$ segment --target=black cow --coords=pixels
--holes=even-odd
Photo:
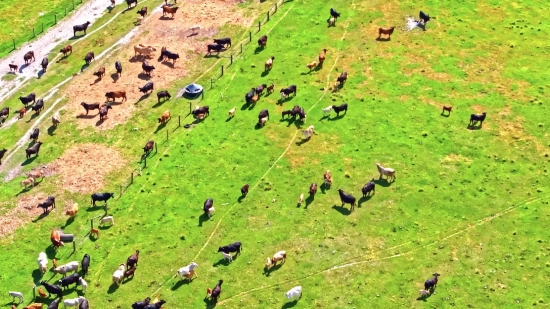
[[[343,206],[347,203],[351,205],[350,210],[350,212],[352,212],[355,206],[356,200],[352,195],[344,193],[345,192],[341,189],[338,189],[339,194],[342,202],[342,206]]]
[[[334,8],[331,8],[330,11],[330,15],[336,19],[339,17],[340,17],[341,14],[337,12]]]
[[[481,128],[482,124],[486,117],[486,112],[481,113],[483,114],[471,114],[470,121],[469,125],[471,126],[475,124],[478,121],[480,121],[480,126]]]
[[[217,284],[212,291],[210,298],[216,302],[217,302],[218,299],[221,293],[221,286],[223,282],[223,280],[219,280]]]
[[[248,184],[246,184],[241,188],[241,192],[242,196],[246,196],[248,193],[250,185]]]
[[[25,97],[19,97],[20,101],[27,107],[27,106],[30,102],[35,103],[35,93],[31,93]]]
[[[37,100],[36,104],[31,107],[32,110],[36,112],[34,113],[38,113],[44,109],[44,104],[43,99],[38,99],[40,100]]]
[[[122,71],[122,66],[120,62],[118,61],[115,62],[115,67],[118,75],[120,78]]]
[[[144,153],[148,154],[151,150],[152,151],[154,145],[154,141],[153,140],[149,140],[143,148],[144,152]]]
[[[92,51],[88,53],[87,54],[84,59],[87,65],[89,65],[92,60],[96,61],[95,60],[94,52]]]
[[[36,154],[36,156],[38,156],[40,147],[43,143],[39,141],[38,142],[34,144],[34,145],[30,147],[25,150],[26,152],[26,159],[30,159],[30,158],[32,154]]]
[[[369,183],[365,184],[361,190],[362,190],[363,197],[365,197],[372,191],[374,196],[375,192],[375,188],[374,177]]]
[[[255,88],[251,88],[251,91],[246,94],[245,97],[245,101],[246,103],[250,103],[251,102],[253,97],[254,97],[255,91],[256,89]]]
[[[1,149],[0,152],[0,163],[1,165],[1,160],[7,151],[7,149],[5,148],[3,149]]]
[[[59,285],[64,288],[66,289],[70,284],[77,284],[79,281],[79,277],[80,277],[78,273],[74,273],[69,276],[65,277],[62,279],[58,281]]]
[[[44,73],[46,72],[48,65],[48,58],[47,57],[43,58],[43,59],[41,63],[42,68]]]
[[[91,195],[91,201],[94,207],[96,206],[96,202],[99,201],[103,201],[105,205],[110,198],[114,198],[114,193],[110,193],[104,192],[106,193],[95,193]]]
[[[293,93],[295,96],[297,92],[297,88],[296,85],[292,85],[287,88],[284,88],[280,90],[281,98],[285,99],[284,98],[292,93]]]
[[[419,12],[419,17],[421,21],[425,24],[431,19],[429,15],[426,14],[422,11]]]
[[[207,214],[209,213],[209,209],[213,207],[213,200],[212,198],[208,198],[204,203],[203,210],[205,214]]]
[[[192,113],[193,115],[206,114],[208,117],[209,115],[209,106],[205,105],[206,106],[203,106],[198,109],[193,110]]]
[[[214,43],[218,44],[219,45],[229,45],[230,48],[231,46],[231,39],[229,38],[223,38],[219,39],[214,39]]]
[[[158,60],[159,61],[164,61],[166,57],[167,58],[171,60],[173,60],[173,64],[180,57],[179,54],[171,52],[165,49],[161,51],[161,54]]]
[[[132,7],[137,6],[138,2],[137,0],[126,0],[127,6],[128,4],[128,9]],[[131,5],[134,4],[134,6]]]
[[[259,121],[263,118],[268,117],[269,119],[269,113],[267,109],[263,109],[262,112],[261,110],[258,116]]]
[[[339,106],[333,105],[332,108],[337,114],[337,116],[339,116],[339,112],[345,111],[345,114],[347,114],[348,104],[346,103],[344,103]]]
[[[426,280],[424,285],[425,289],[426,290],[435,289],[437,285],[438,279],[438,277],[441,275],[437,273],[433,274],[434,277],[427,280]]]
[[[158,103],[160,103],[161,98],[165,98],[165,101],[170,99],[171,97],[171,96],[167,90],[161,90],[163,91],[159,91],[157,94],[158,99]]]
[[[84,23],[85,24],[77,25],[73,26],[74,37],[75,35],[76,37],[76,32],[79,31],[84,31],[84,32],[86,36],[86,32],[87,28],[90,24],[89,20],[88,22]]]
[[[300,119],[300,121],[305,122],[306,118],[306,114],[304,108],[302,107],[301,106],[297,114],[299,115]]]
[[[214,51],[218,53],[223,49],[224,49],[224,45],[220,44],[207,44],[208,52],[207,54],[211,54],[212,51]]]
[[[146,60],[145,59],[142,63],[142,67],[143,71],[142,73],[144,72],[150,76],[150,77],[153,76],[152,74],[155,69],[155,67],[151,65],[150,66]]]
[[[297,105],[295,105],[291,111],[291,114],[294,120],[296,117],[296,115],[298,115],[300,111],[301,107]]]
[[[160,300],[159,302],[152,304],[147,305],[143,308],[146,309],[161,309],[162,307],[166,302],[165,300]]]
[[[89,309],[89,304],[87,299],[85,298],[83,299],[82,300],[79,305],[79,309]]]
[[[40,131],[39,128],[35,128],[31,134],[30,135],[30,139],[31,139],[36,142],[37,138],[38,139]]]
[[[136,303],[132,304],[132,309],[144,309],[150,302],[150,298],[148,297],[142,301],[134,302]]]
[[[142,87],[138,87],[140,92],[146,93],[151,92],[154,90],[154,84],[151,80],[150,82],[148,82]]]
[[[83,257],[81,264],[81,265],[83,272],[83,277],[87,275],[90,262],[90,256],[87,254],[86,253]]]
[[[237,254],[240,254],[241,249],[242,251],[242,246],[241,242],[236,242],[229,245],[220,247],[219,246],[218,252],[230,253],[231,252],[237,252]]]
[[[264,35],[258,39],[258,45],[262,47],[263,48],[265,48],[267,43],[267,35]]]
[[[60,305],[61,298],[58,298],[54,300],[48,305],[47,309],[58,309],[59,307],[59,303]]]
[[[147,9],[148,11],[147,7],[142,7],[141,10],[137,11],[137,14],[140,14],[142,18],[143,17],[147,15]]]
[[[5,117],[9,116],[9,107],[4,107],[0,112],[0,117]]]
[[[59,299],[62,299],[63,296],[61,287],[60,287],[56,285],[52,285],[44,281],[43,280],[40,284],[45,287],[45,288],[49,295],[48,296],[49,298],[51,294],[53,294],[57,295]]]
[[[109,108],[110,109],[112,109],[112,105],[111,107],[110,103],[107,103],[107,104],[101,107],[99,111],[100,121],[104,121],[104,118],[107,118]]]
[[[337,80],[340,84],[341,85],[346,82],[347,78],[347,72],[345,71],[343,71],[337,79]]]
[[[93,103],[89,104],[85,102],[81,102],[81,106],[86,110],[86,115],[88,115],[89,110],[95,110],[95,109],[99,110],[100,108],[100,103]]]
[[[49,196],[46,200],[46,201],[37,205],[37,208],[41,208],[43,209],[43,213],[45,213],[49,212],[47,208],[52,207],[52,210],[56,207],[55,202],[55,197],[53,196]]]
[[[266,84],[263,84],[255,88],[255,92],[258,96],[263,94],[264,89],[268,88]]]

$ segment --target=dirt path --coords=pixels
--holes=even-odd
[[[38,74],[41,69],[40,63],[43,58],[47,56],[51,65],[55,65],[53,59],[59,55],[58,51],[52,50],[61,42],[66,41],[73,37],[72,25],[82,24],[89,21],[93,24],[103,13],[110,4],[110,0],[88,0],[87,2],[55,26],[50,28],[43,34],[39,36],[36,40],[26,43],[8,56],[0,60],[0,69],[8,71],[8,64],[12,63],[19,66],[18,72],[15,74],[19,77],[11,81],[0,80],[0,101],[3,101],[18,90],[28,81],[32,78],[38,77]],[[24,64],[23,55],[30,50],[35,51],[35,61],[26,66]],[[126,1],[123,0],[116,0],[117,6]],[[77,44],[80,39],[71,42],[72,45]],[[88,31],[88,35],[92,33]]]

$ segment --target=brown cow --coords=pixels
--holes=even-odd
[[[70,45],[68,45],[66,46],[60,50],[60,53],[63,53],[65,57],[66,57],[69,52],[72,54],[72,46]]]
[[[97,76],[99,80],[100,79],[101,81],[102,76],[106,75],[105,74],[105,66],[101,66],[98,70],[98,71],[93,73],[93,75]]]
[[[34,52],[32,51],[27,52],[24,56],[24,58],[25,64],[29,64],[28,63],[32,58],[32,61],[35,61]]]
[[[325,61],[327,49],[323,49],[319,55],[318,60],[319,58],[319,66],[322,66],[324,61]]]
[[[161,8],[163,8],[163,17],[166,16],[167,13],[172,14],[171,18],[173,18],[175,13],[176,13],[179,7],[172,7],[165,5]]]
[[[111,91],[106,93],[107,103],[111,98],[115,103],[115,98],[119,98],[121,97],[123,98],[122,102],[126,101],[127,97],[126,96],[126,91],[122,90],[117,90],[119,91]]]
[[[157,49],[152,46],[146,45],[141,43],[137,45],[134,45],[134,49],[135,53],[134,57],[137,57],[138,53],[140,55],[151,56],[151,54]]]
[[[170,117],[171,119],[170,112],[171,111],[167,110],[160,116],[162,117],[158,118],[158,122],[164,124],[166,124],[167,121]]]
[[[22,119],[26,113],[26,109],[25,107],[23,108],[19,111],[19,119]]]
[[[378,39],[380,39],[382,34],[387,35],[388,35],[388,40],[391,40],[391,36],[395,28],[395,26],[387,29],[383,28],[379,28],[379,35]]]
[[[58,231],[54,230],[51,233],[51,242],[54,248],[55,249],[56,249],[61,246],[64,246],[64,243],[60,240],[60,236]]]
[[[17,72],[18,66],[14,64],[9,64],[10,71],[10,73],[13,69],[14,73]]]

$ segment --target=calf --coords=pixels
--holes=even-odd
[[[134,268],[138,265],[139,255],[140,251],[138,250],[136,250],[134,254],[130,256],[127,260],[126,267],[127,265],[127,269]]]
[[[9,107],[4,107],[0,112],[0,119],[3,118],[7,118],[5,117],[9,116]]]
[[[35,128],[31,134],[30,135],[30,139],[34,141],[35,142],[36,142],[39,136],[40,131],[39,128]]]
[[[375,192],[375,188],[374,177],[370,182],[364,185],[361,190],[364,198],[365,197],[372,191],[374,196]]]
[[[258,95],[262,95],[265,88],[266,90],[267,86],[266,84],[262,84],[262,85],[255,88],[255,93]]]
[[[249,190],[250,184],[246,184],[241,188],[241,192],[242,196],[246,196],[247,195]]]
[[[319,66],[323,67],[322,66],[324,61],[325,61],[327,49],[323,49],[319,55],[318,59],[319,61]]]
[[[23,108],[19,111],[19,119],[22,119],[25,115],[27,111],[25,107]]]
[[[338,190],[342,204],[343,207],[346,203],[349,204],[350,204],[350,212],[352,212],[355,206],[356,200],[352,195],[344,193],[345,192],[341,189],[338,189]]]
[[[275,57],[273,56],[271,56],[265,63],[264,67],[264,71],[271,70],[271,69],[273,65],[273,61]]]
[[[231,46],[231,39],[229,38],[224,38],[220,39],[214,39],[214,43],[218,44],[219,45],[229,45],[230,48]]]
[[[122,71],[122,66],[120,62],[118,61],[115,62],[115,66],[117,73],[117,74],[120,78]]]
[[[30,102],[35,103],[35,93],[31,93],[25,97],[19,97],[20,101],[27,107],[27,106]]]
[[[48,208],[51,207],[52,207],[52,211],[55,207],[55,197],[53,196],[49,196],[46,200],[46,201],[37,205],[37,208],[41,208],[43,209],[43,213],[45,213],[49,212]]]
[[[145,151],[143,152],[147,154],[152,150],[154,146],[154,142],[153,140],[149,140],[146,144],[142,149]]]
[[[88,274],[88,270],[90,263],[90,256],[87,254],[86,253],[83,257],[81,264],[81,267],[83,271],[83,277],[87,275]]]
[[[452,106],[443,106],[442,110],[442,114],[441,112],[442,116],[445,112],[446,110],[448,113],[449,116],[452,110]]]
[[[171,111],[167,110],[160,116],[162,117],[158,118],[158,122],[163,124],[167,124],[165,123],[167,122],[170,117],[171,119],[170,112]]]
[[[207,292],[210,292],[210,296],[209,294],[210,299],[216,302],[217,302],[218,299],[221,293],[221,286],[223,282],[223,280],[219,280],[215,288]]]
[[[4,149],[0,149],[0,164],[2,163],[1,160],[7,151],[7,150],[5,147]]]
[[[264,35],[258,39],[258,45],[263,48],[265,48],[267,43],[267,35]]]
[[[292,85],[287,88],[284,88],[280,90],[281,98],[283,98],[283,99],[293,93],[295,96],[297,92],[297,88],[296,85]]]
[[[481,128],[482,124],[486,117],[486,112],[481,113],[483,114],[471,114],[469,125],[471,126],[475,124],[478,120],[480,122],[480,126]]]
[[[176,60],[180,58],[179,54],[168,51],[164,46],[163,49],[159,58],[158,61],[163,61],[167,58],[175,63]]]
[[[218,53],[223,49],[224,49],[224,45],[220,44],[209,44],[207,45],[208,53],[206,54],[211,54],[212,51],[214,51]]]
[[[312,183],[309,190],[310,196],[310,197],[314,197],[317,191],[317,183],[313,182],[315,183]]]
[[[80,276],[79,275],[78,273],[74,273],[69,276],[65,277],[58,281],[58,282],[61,287],[66,289],[70,284],[74,284],[76,285],[79,281]]]
[[[267,87],[267,92],[268,94],[272,92],[273,92],[274,88],[274,84],[272,83],[271,85]]]
[[[171,14],[171,18],[174,18],[174,14],[176,13],[179,8],[180,7],[172,7],[165,5],[162,7],[163,11],[163,17],[167,15],[165,14]]]
[[[379,35],[378,39],[380,39],[382,34],[387,35],[388,35],[388,39],[391,39],[391,35],[393,34],[395,27],[395,26],[392,27],[387,29],[385,28],[379,28]]]
[[[128,5],[127,9],[131,9],[130,8],[136,6],[138,2],[137,0],[126,0],[127,5]],[[133,3],[133,6],[132,5]]]
[[[43,143],[39,141],[34,144],[34,145],[30,147],[25,150],[26,154],[26,159],[30,159],[30,158],[32,154],[36,154],[36,156],[38,156],[40,148],[40,147]]]
[[[159,104],[162,98],[166,99],[164,101],[168,100],[172,97],[171,96],[167,90],[162,90],[157,93],[158,101]]]
[[[18,66],[14,64],[9,64],[10,72],[13,71],[15,73],[17,72],[18,68]]]
[[[213,208],[213,200],[212,198],[208,198],[204,203],[203,208],[204,213],[210,217],[210,209]]]
[[[425,24],[431,19],[429,15],[426,14],[422,11],[419,12],[419,17],[421,21]],[[434,16],[433,18],[435,18]]]
[[[91,22],[87,21],[86,23],[79,25],[77,25],[73,26],[73,36],[77,37],[76,36],[76,32],[80,31],[84,31],[85,36],[86,35],[86,31]]]
[[[147,7],[142,7],[141,10],[137,11],[137,14],[141,15],[141,17],[143,17],[147,15]]]
[[[237,252],[236,254],[238,255],[242,249],[242,245],[241,242],[236,242],[229,245],[220,247],[219,248],[217,252],[223,252],[228,253],[233,252]]]
[[[121,97],[123,98],[122,102],[126,101],[127,97],[126,96],[126,92],[123,90],[118,90],[120,91],[115,91],[107,92],[105,96],[106,96],[106,102],[109,102],[110,99],[112,99],[114,103],[116,97],[117,98]]]
[[[154,84],[151,80],[150,82],[148,82],[142,87],[138,87],[140,92],[147,93],[151,93],[154,89]]]
[[[87,65],[89,65],[92,60],[96,61],[95,60],[94,53],[93,51],[89,52],[88,52],[84,59]]]
[[[62,54],[66,57],[68,53],[71,53],[72,55],[72,46],[70,45],[68,45],[66,46],[61,49],[60,48],[60,53],[64,53]]]
[[[112,108],[110,104],[110,103],[107,104],[101,107],[99,111],[100,121],[104,121],[105,117],[106,119],[108,115],[108,110]]]
[[[294,115],[293,111],[291,110],[284,110],[286,111],[282,111],[282,119],[284,119],[284,117],[288,115],[289,117]]]
[[[346,82],[347,78],[347,72],[345,71],[343,71],[337,79],[337,81],[338,81],[340,85],[342,85]]]
[[[344,111],[346,115],[347,113],[348,106],[347,103],[344,103],[339,106],[333,105],[332,108],[337,114],[338,117],[340,112]]]
[[[27,52],[24,56],[25,65],[26,64],[28,64],[31,60],[32,58],[32,61],[36,61],[35,60],[34,52],[32,51]]]
[[[300,111],[301,107],[297,105],[295,105],[291,111],[292,111],[292,115],[294,120],[296,116],[296,114],[297,116]]]
[[[99,71],[97,71],[92,74],[98,77],[98,79],[102,80],[101,79],[105,74],[105,66],[101,66],[98,70]]]
[[[59,112],[56,112],[52,117],[52,125],[55,127],[57,127],[60,122],[60,117]]]
[[[43,59],[41,63],[42,69],[44,73],[46,72],[49,62],[48,63],[48,58],[46,57],[44,58]]]
[[[97,109],[99,112],[100,108],[100,103],[97,103],[99,102],[89,104],[85,102],[81,102],[81,106],[86,110],[86,115],[88,115],[89,111]]]
[[[425,290],[429,290],[428,291],[436,288],[438,281],[438,277],[441,275],[437,273],[434,273],[433,276],[434,277],[427,280],[426,280],[424,284]]]
[[[155,70],[155,67],[151,65],[150,66],[146,60],[145,59],[142,63],[142,69],[143,69],[142,73],[144,72],[150,76],[151,78],[153,75],[153,70]]]
[[[106,192],[103,193],[95,193],[91,195],[91,202],[94,207],[96,206],[96,202],[99,201],[103,201],[105,205],[110,198],[114,198],[114,193],[110,193]]]
[[[34,106],[31,107],[32,110],[37,114],[44,109],[44,104],[43,99],[39,99]]]
[[[305,111],[303,107],[300,107],[299,111],[298,111],[297,115],[299,115],[300,121],[305,122],[306,120],[306,115]]]

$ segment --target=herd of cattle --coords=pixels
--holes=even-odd
[[[40,297],[47,298],[53,294],[58,297],[48,305],[48,309],[57,309],[62,299],[65,306],[77,306],[81,309],[88,309],[88,301],[83,297],[63,300],[63,290],[73,284],[81,284],[83,294],[88,286],[84,278],[87,274],[91,259],[86,253],[81,262],[82,274],[78,273],[79,262],[74,260],[58,267],[56,259],[52,260],[54,274],[62,274],[63,278],[57,281],[59,285],[51,284],[43,280],[40,284],[48,291],[47,295],[39,287],[38,292]],[[127,100],[125,89],[105,92],[106,103],[80,103],[88,115],[89,111],[98,110],[102,122],[107,116],[108,110],[113,108],[109,101],[121,98],[123,102]],[[113,284],[118,285],[126,279],[133,277],[138,265],[139,249],[115,270],[112,277]],[[24,107],[19,111],[19,118],[23,118],[28,108],[39,114],[44,108],[44,99],[36,99],[35,92],[19,98]],[[256,104],[265,90],[269,93],[273,92],[275,85],[264,84],[253,88],[245,94],[245,104]],[[223,259],[232,262],[233,257],[230,253],[241,254],[242,242],[236,242],[219,248],[218,252],[222,253]],[[135,309],[160,309],[165,302],[157,298],[153,301],[148,297],[131,305]],[[25,150],[27,160],[34,154],[38,155],[42,142],[38,140],[40,132],[36,127],[29,136],[34,143]],[[181,280],[192,280],[196,275],[197,264],[192,262],[176,271]],[[214,44],[207,44],[207,53],[219,52],[231,46],[231,38],[214,39]],[[306,123],[306,113],[303,107],[295,105],[291,110],[282,111],[282,118],[299,116],[300,121]],[[151,57],[156,48],[145,44],[134,45],[135,57]],[[429,296],[437,284],[440,274],[436,273],[424,283],[425,290],[420,290],[421,297]],[[267,258],[266,269],[286,260],[286,251],[282,250]],[[395,181],[395,170],[376,163],[380,179],[385,175],[388,181]],[[357,201],[355,197],[337,189],[343,206],[350,203],[350,214],[354,209]],[[44,170],[35,170],[28,174],[28,178],[20,183],[26,187],[35,183],[36,179],[44,177]],[[96,201],[103,201],[105,206],[108,200],[114,197],[114,193],[105,192],[92,194],[92,206],[96,206]],[[207,288],[207,296],[215,302],[220,297],[223,280],[219,280],[215,288]],[[63,234],[53,230],[50,238],[52,245],[56,250],[64,245]],[[158,61],[172,60],[174,64],[180,55],[170,51],[163,46]],[[210,114],[210,106],[198,106],[191,113],[200,121]],[[344,103],[338,106],[334,105],[323,108],[323,114],[328,115],[333,109],[338,117],[340,112],[347,113],[348,104]],[[317,60],[306,65],[310,70],[316,67],[322,68],[328,49],[322,49]],[[292,95],[297,96],[297,86],[293,84],[280,90],[281,101]],[[55,208],[55,196],[49,196],[46,200],[38,205],[46,213]],[[375,193],[375,182],[373,178],[361,188],[363,197]],[[302,294],[302,286],[296,286],[284,294],[289,299],[299,299]],[[37,260],[40,271],[44,274],[47,270],[48,259],[45,253],[41,252]],[[204,203],[203,212],[209,217],[215,213],[213,198],[209,198]],[[262,109],[258,116],[258,126],[264,126],[269,118],[269,109]],[[143,74],[153,77],[154,66],[144,59],[142,63]],[[481,126],[486,116],[485,112],[481,114],[471,114],[469,126],[479,122]],[[331,173],[328,169],[323,175],[323,184],[327,190],[333,185]],[[347,72],[343,71],[337,78],[334,88],[342,88],[347,79]],[[334,26],[337,19],[342,14],[331,8],[328,22],[330,26]],[[154,90],[153,80],[138,89],[146,95]],[[159,104],[162,99],[169,100],[171,96],[166,89],[157,93]],[[75,37],[78,31],[86,32],[90,22],[73,27]],[[163,7],[163,16],[167,13],[175,14],[178,7],[171,7],[166,3]],[[155,141],[149,140],[143,148],[145,156],[153,149]],[[265,63],[264,71],[273,69],[275,57],[271,56]],[[264,50],[267,45],[267,34],[258,39],[258,46]],[[165,123],[170,117],[170,113],[167,109],[158,119],[158,123]],[[76,203],[65,213],[73,218],[79,210]],[[384,34],[390,37],[395,27],[389,29],[379,28],[379,37]],[[33,50],[24,55],[25,64],[35,60]],[[105,75],[105,67],[101,66],[93,75],[100,79]],[[308,140],[314,134],[312,125],[302,132]],[[22,293],[10,291],[10,295],[22,303],[24,298]],[[0,124],[9,114],[9,108],[5,107],[0,112]],[[309,189],[310,197],[314,197],[317,191],[317,183],[313,182]],[[74,50],[69,44],[59,51],[66,56]],[[430,16],[420,11],[420,21],[424,24],[430,20]],[[115,67],[118,76],[122,76],[122,64],[116,60]],[[109,222],[114,226],[114,220],[112,216],[101,218],[100,224]],[[59,114],[55,113],[51,121],[55,127],[60,123]],[[87,64],[95,60],[93,50],[84,59]],[[241,189],[242,198],[246,196],[251,184],[246,184]],[[41,302],[24,307],[29,309],[42,308]],[[129,8],[137,5],[138,0],[126,0]],[[147,15],[147,8],[143,7],[138,13],[142,18]],[[45,73],[48,63],[48,59],[44,58],[41,64]],[[451,113],[452,106],[444,106],[442,113]],[[92,228],[90,234],[99,237],[99,230]],[[7,150],[0,148],[0,163]],[[229,117],[235,116],[236,106],[229,111]],[[304,194],[300,194],[298,205],[303,204]],[[10,63],[10,70],[17,71],[17,66]],[[200,26],[194,26],[192,31],[200,30]],[[72,270],[72,275],[66,276]]]

